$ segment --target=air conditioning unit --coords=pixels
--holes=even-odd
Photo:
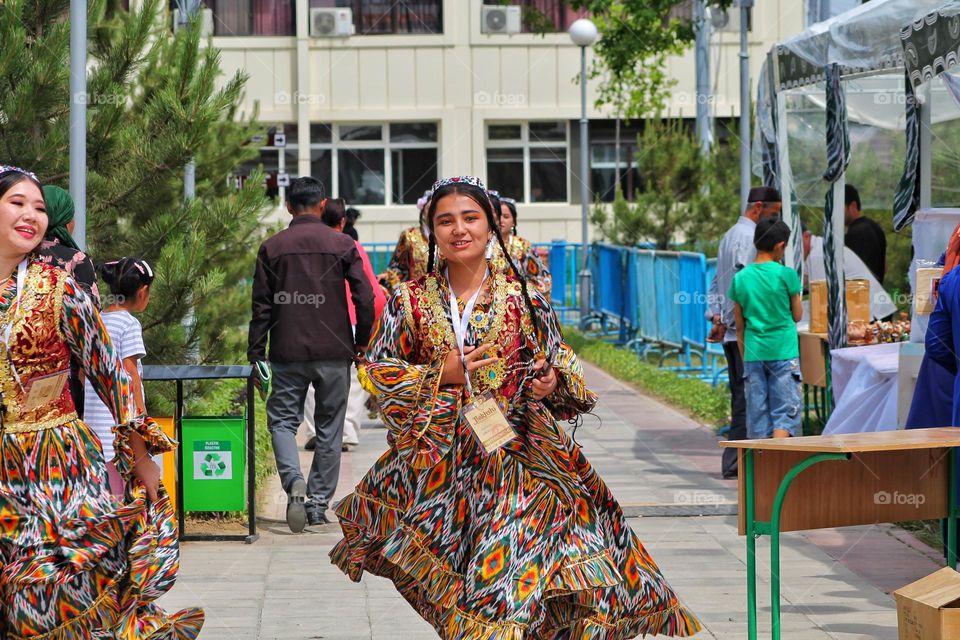
[[[341,37],[347,37],[355,34],[352,9],[346,8],[310,8],[310,36],[316,38]]]
[[[708,7],[711,26],[714,32],[727,32],[740,33],[741,13],[740,7],[731,7],[726,10],[715,7]]]
[[[516,34],[522,31],[522,6],[483,6],[481,18],[481,32],[487,34]]]
[[[212,36],[214,33],[214,21],[212,9],[207,8],[203,8],[200,15],[201,25],[201,36],[204,37]],[[179,9],[173,9],[173,32],[175,33],[179,30],[186,27],[188,23],[187,18]]]

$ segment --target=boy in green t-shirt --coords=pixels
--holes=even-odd
[[[739,346],[744,359],[745,392],[747,403],[747,438],[789,437],[797,434],[801,423],[801,402],[798,340],[796,326],[802,315],[800,296],[802,289],[800,279],[794,270],[780,264],[790,233],[789,227],[777,217],[758,221],[753,240],[757,251],[756,260],[735,275],[727,296],[733,301]]]

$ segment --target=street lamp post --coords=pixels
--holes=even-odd
[[[86,80],[87,44],[87,2],[83,0],[70,0],[70,87],[71,99],[69,115],[70,122],[69,139],[69,188],[75,207],[73,236],[81,250],[86,249],[86,179],[87,175],[86,152],[87,84]]]
[[[597,40],[598,31],[593,22],[584,17],[575,21],[570,27],[568,32],[573,43],[581,48],[581,70],[580,74],[581,96],[580,141],[580,184],[582,228],[581,270],[578,277],[579,283],[580,310],[581,322],[585,321],[590,311],[590,298],[592,290],[592,278],[589,268],[589,242],[588,238],[589,192],[587,95],[587,78],[586,49]]]

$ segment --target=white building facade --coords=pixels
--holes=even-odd
[[[228,77],[238,70],[248,73],[244,112],[273,128],[263,140],[260,162],[269,175],[268,188],[282,216],[284,176],[312,175],[321,179],[332,195],[363,211],[358,228],[364,242],[388,242],[416,221],[415,201],[438,176],[469,174],[484,176],[490,187],[518,200],[520,233],[535,242],[563,239],[580,240],[579,93],[579,50],[565,33],[483,33],[484,1],[476,0],[206,0],[212,15],[213,42]],[[762,0],[752,9],[750,39],[752,95],[761,64],[773,43],[803,29],[806,3],[783,0]],[[712,113],[722,119],[740,114],[737,20],[713,34],[711,48]],[[591,192],[612,196],[614,169],[613,121],[608,110],[594,108],[593,80],[589,92]],[[693,50],[669,63],[669,73],[676,81],[667,110],[669,117],[695,118],[696,107]],[[550,0],[517,0],[515,4],[535,5],[563,29],[577,16]],[[356,34],[348,36],[317,35],[318,31],[339,29],[334,15],[314,9],[350,8]],[[625,191],[632,192],[633,178],[627,166],[635,149],[636,129],[625,129],[621,168]]]

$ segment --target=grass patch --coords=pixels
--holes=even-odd
[[[633,352],[617,347],[602,340],[586,336],[574,329],[564,328],[565,340],[583,360],[590,362],[622,381],[635,385],[650,395],[687,412],[699,421],[715,428],[719,428],[727,423],[730,399],[728,394],[696,378],[685,378],[672,371],[664,370],[640,360]]]

